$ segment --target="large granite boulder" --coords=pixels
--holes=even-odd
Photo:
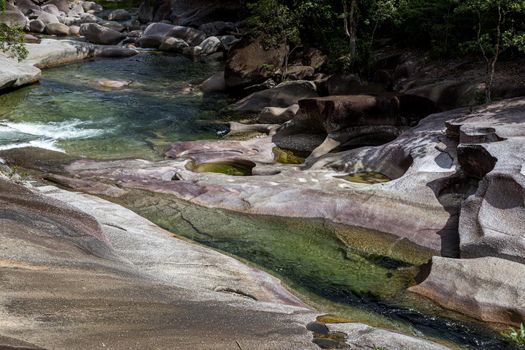
[[[0,266],[2,270],[2,287],[0,291],[0,305],[2,316],[0,347],[7,349],[93,349],[98,347],[147,349],[152,346],[157,349],[215,348],[227,349],[236,343],[248,348],[270,349],[287,348],[315,349],[310,334],[302,323],[315,318],[315,314],[283,287],[277,279],[220,253],[177,238],[129,210],[101,199],[48,186],[42,186],[31,190],[1,178],[0,186]],[[274,334],[258,333],[257,329],[276,330]],[[222,322],[210,322],[211,318]]]
[[[27,26],[29,22],[28,18],[24,16],[24,14],[19,11],[15,11],[8,10],[4,11],[0,11],[0,24],[5,24],[10,27],[22,28],[23,30]]]
[[[186,42],[191,46],[196,46],[202,43],[206,38],[206,34],[199,30],[190,27],[180,26],[173,26],[171,30],[165,35],[173,37],[184,40]]]
[[[32,12],[37,11],[41,11],[41,10],[40,6],[36,5],[33,1],[29,0],[15,0],[14,4],[23,14],[27,16],[28,15]]]
[[[90,42],[97,44],[109,45],[116,44],[126,37],[121,33],[95,23],[87,23],[80,26],[80,34],[86,37],[86,39]]]
[[[433,257],[430,275],[420,284],[410,288],[409,290],[427,297],[433,300],[442,306],[484,321],[519,326],[525,319],[525,265],[498,258],[488,257],[472,259],[454,259],[438,257]]]
[[[243,113],[259,113],[266,107],[280,107],[284,108],[293,104],[297,104],[299,100],[316,97],[318,96],[315,84],[309,81],[292,81],[282,83],[273,88],[256,92],[235,103],[232,107],[235,111]]]
[[[56,6],[59,10],[67,14],[70,10],[70,8],[68,0],[50,0],[45,3],[46,4],[52,4]]]
[[[278,72],[279,72],[283,64],[288,50],[284,44],[276,48],[266,49],[260,41],[254,41],[245,39],[232,47],[229,51],[225,69],[226,86],[231,89],[241,89],[251,85],[258,84],[263,82]]]
[[[525,99],[520,98],[495,103],[475,109],[461,118],[450,120],[447,124],[447,132],[459,140],[458,159],[464,172],[468,175],[480,180],[477,192],[466,200],[462,207],[461,217],[459,229],[461,241],[461,256],[467,258],[493,256],[525,263],[525,118]]]
[[[300,111],[294,120],[279,131],[274,138],[274,143],[286,149],[293,135],[313,134],[315,140],[319,140],[319,135],[324,135],[330,142],[330,147],[324,146],[322,152],[320,150],[314,155],[318,157],[337,147],[345,148],[383,144],[396,138],[408,127],[414,125],[420,120],[430,114],[437,111],[435,104],[428,100],[413,96],[386,93],[379,95],[360,95],[332,96],[299,100]],[[310,143],[313,147],[316,143]]]
[[[47,23],[45,30],[46,34],[51,35],[62,36],[66,36],[70,34],[70,31],[68,26],[64,24],[60,23],[49,23],[48,25]]]
[[[37,82],[40,78],[41,74],[40,69],[36,68],[32,65],[24,62],[18,62],[17,60],[9,58],[1,54],[0,55],[0,92],[3,90],[15,88],[25,85]]]

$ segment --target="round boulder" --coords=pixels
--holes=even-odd
[[[65,36],[69,35],[70,31],[68,26],[64,24],[60,23],[51,23],[46,25],[45,30],[46,34],[50,35]]]
[[[82,24],[80,28],[80,34],[86,37],[88,41],[96,44],[109,45],[115,44],[119,42],[124,39],[124,35],[114,30],[107,28],[95,23],[88,23],[86,24]]]
[[[43,33],[46,27],[46,26],[41,20],[37,19],[35,20],[30,21],[29,26],[29,30],[34,33]]]
[[[25,28],[28,24],[28,20],[21,12],[11,11],[8,10],[3,12],[0,11],[0,22],[1,24],[5,24],[10,27],[12,27]]]
[[[208,38],[203,41],[198,45],[202,48],[201,54],[204,55],[210,55],[220,50],[222,46],[222,43],[220,39],[214,36]]]

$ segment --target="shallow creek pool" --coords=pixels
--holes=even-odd
[[[406,292],[406,288],[414,283],[422,264],[429,258],[429,252],[419,251],[406,242],[397,242],[382,234],[334,225],[326,221],[252,216],[198,207],[168,196],[135,191],[118,201],[172,232],[232,255],[257,266],[279,277],[294,291],[324,312],[338,314],[351,320],[431,338],[459,348],[478,349],[512,349],[512,345],[508,343],[496,332],[474,321],[446,311],[419,297]],[[220,109],[227,104],[226,98],[220,95],[206,99],[192,87],[222,68],[218,63],[195,62],[181,56],[169,56],[150,53],[143,53],[135,57],[119,60],[101,59],[45,70],[41,83],[0,96],[0,149],[30,146],[52,149],[73,155],[100,159],[133,158],[161,159],[163,149],[172,141],[218,138],[217,133],[225,128],[217,124]],[[117,80],[126,83],[122,88],[108,88],[106,80]]]

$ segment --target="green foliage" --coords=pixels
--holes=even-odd
[[[12,28],[6,25],[7,24],[0,23],[0,51],[3,52],[9,56],[21,60],[27,57],[28,52],[24,44],[24,34],[22,30],[18,28]]]
[[[525,0],[302,0],[251,0],[249,7],[251,14],[249,23],[256,34],[263,36],[268,44],[286,41],[293,46],[312,46],[320,48],[329,54],[329,70],[350,71],[365,70],[370,63],[370,54],[378,38],[390,38],[401,44],[430,50],[434,57],[455,56],[483,52],[489,57],[508,49],[512,52],[525,52]]]
[[[523,347],[525,347],[525,324],[522,323],[519,328],[520,329],[514,329],[512,328],[505,332],[504,331],[504,335],[511,339],[515,342],[519,344]]]
[[[14,57],[20,60],[26,58],[28,54],[27,50],[24,44],[24,34],[22,30],[18,28],[11,28],[5,24],[0,23],[0,52],[5,52],[9,57]],[[6,4],[5,0],[0,0],[0,12],[5,12]]]
[[[262,0],[248,4],[248,8],[253,15],[248,19],[248,23],[251,27],[256,35],[262,38],[264,46],[274,47],[284,43],[289,43],[296,45],[300,43],[299,29],[297,16],[293,14],[289,8],[278,0]]]

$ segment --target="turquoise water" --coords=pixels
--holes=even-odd
[[[74,64],[44,71],[42,82],[0,97],[0,149],[31,145],[66,152],[73,155],[97,158],[118,158],[135,157],[152,159],[159,157],[164,147],[172,141],[216,138],[220,127],[212,122],[220,118],[216,112],[227,103],[221,95],[206,99],[193,87],[223,67],[219,64],[196,62],[181,56],[169,56],[143,53],[137,56],[125,59],[103,59]],[[103,86],[106,80],[121,81],[125,86],[118,88],[110,88]]]

